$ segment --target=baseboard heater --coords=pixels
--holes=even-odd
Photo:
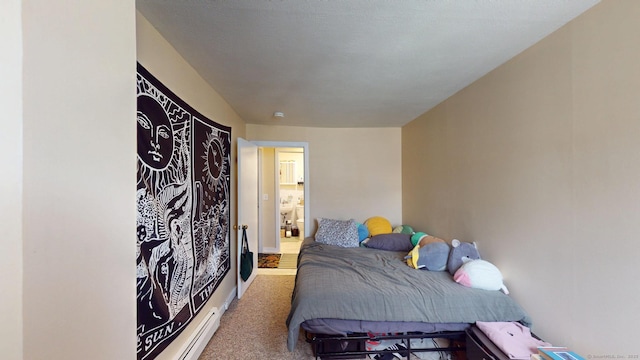
[[[222,314],[217,307],[213,307],[207,314],[203,320],[192,334],[178,354],[182,354],[177,358],[180,360],[197,360],[213,335],[220,325],[220,319]]]

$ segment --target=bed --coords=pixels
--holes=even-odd
[[[311,237],[303,240],[298,259],[298,266],[289,315],[287,319],[288,333],[287,347],[293,352],[302,328],[310,333],[346,336],[363,333],[437,333],[453,331],[463,331],[476,321],[516,321],[528,326],[532,323],[524,310],[510,297],[501,292],[468,288],[455,283],[448,272],[419,270],[409,267],[404,260],[405,252],[391,251],[358,247],[348,248],[317,242]]]

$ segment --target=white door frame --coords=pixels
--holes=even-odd
[[[237,147],[238,201],[236,234],[237,240],[236,269],[237,277],[237,297],[239,300],[251,284],[257,275],[257,266],[259,234],[258,202],[258,180],[260,176],[257,174],[258,168],[258,147],[253,143],[242,138],[237,137]],[[240,257],[242,250],[242,227],[246,225],[248,227],[248,231],[251,235],[248,236],[249,247],[253,254],[253,260],[254,268],[249,278],[244,282],[240,275]],[[251,206],[246,207],[248,200]],[[249,173],[245,172],[250,169]],[[251,167],[255,164],[255,168]]]
[[[309,185],[310,181],[309,170],[309,146],[308,142],[267,141],[257,141],[250,141],[259,147],[278,148],[303,148],[304,168],[304,211],[304,237],[308,236],[310,230],[309,221],[310,198]],[[276,240],[276,245],[279,250],[279,233],[280,229],[279,220],[279,211],[277,202],[274,202],[275,209],[274,210],[276,226],[274,235]],[[258,230],[262,235],[262,222],[263,220],[260,215],[259,220]],[[259,183],[259,188],[262,189],[262,176],[260,176]],[[260,235],[259,240],[259,247],[262,248],[262,238]]]

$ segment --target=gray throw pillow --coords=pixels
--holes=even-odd
[[[368,240],[365,241],[365,246],[369,248],[373,248],[382,250],[397,251],[409,251],[413,249],[413,246],[411,242],[411,234],[393,233],[389,234],[380,234],[372,237]]]

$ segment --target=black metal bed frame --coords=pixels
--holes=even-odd
[[[321,359],[352,359],[358,357],[363,358],[370,354],[384,354],[397,353],[409,359],[411,353],[420,352],[434,352],[446,351],[457,352],[466,350],[465,343],[465,331],[454,331],[430,333],[415,332],[385,335],[358,333],[350,334],[346,336],[338,335],[314,334],[305,331],[305,337],[307,342],[313,344],[313,349],[316,360]],[[397,340],[401,341],[408,340],[403,343],[407,348],[403,350],[367,350],[365,344],[366,340]],[[410,339],[429,339],[431,338],[447,338],[452,340],[449,347],[441,348],[436,347],[430,348],[412,348]]]

